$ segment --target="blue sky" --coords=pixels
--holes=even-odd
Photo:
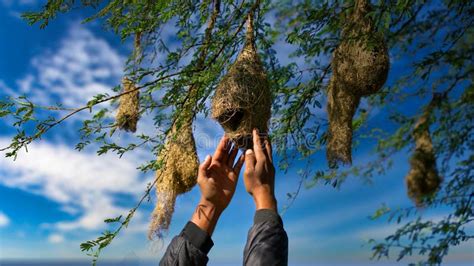
[[[78,250],[81,242],[94,238],[105,228],[104,219],[127,213],[140,197],[153,174],[142,175],[136,168],[141,163],[154,159],[147,148],[129,153],[120,159],[113,154],[97,157],[93,147],[82,152],[74,150],[78,135],[79,121],[87,117],[88,113],[81,114],[50,132],[42,140],[31,145],[28,153],[22,152],[16,161],[0,157],[0,261],[8,259],[80,259],[86,256]],[[96,93],[109,92],[121,80],[123,65],[130,50],[130,43],[121,43],[118,38],[95,24],[79,24],[85,13],[74,12],[55,20],[44,30],[29,26],[18,17],[22,11],[34,9],[41,0],[0,0],[0,36],[4,36],[0,44],[0,96],[27,95],[37,103],[47,105],[61,101],[66,107],[82,106]],[[411,202],[407,199],[403,178],[408,169],[407,154],[397,154],[395,166],[383,176],[375,177],[371,184],[353,176],[338,190],[328,186],[319,185],[310,189],[303,189],[294,204],[282,217],[290,240],[290,264],[305,263],[313,264],[368,263],[371,252],[367,240],[371,238],[380,239],[396,229],[396,225],[367,219],[383,202],[392,207],[410,206]],[[199,193],[197,188],[179,198],[169,234],[162,242],[150,243],[146,238],[149,218],[153,203],[148,203],[140,209],[130,226],[103,253],[104,258],[115,259],[138,258],[142,260],[158,260],[171,237],[178,233],[190,217],[199,198]],[[239,263],[254,211],[253,203],[240,181],[234,199],[219,222],[213,236],[215,245],[208,257],[215,263]],[[223,131],[214,121],[201,117],[196,121],[195,130],[200,160],[210,153]],[[287,173],[278,172],[276,192],[280,207],[287,204],[286,193],[296,191],[300,179],[296,171],[304,164],[297,161]],[[474,261],[473,242],[451,250],[446,261],[465,263]],[[8,121],[0,121],[0,147],[7,146],[14,132],[8,125]],[[355,161],[363,161],[370,157],[370,148],[354,150]],[[152,132],[151,117],[144,117],[139,126],[138,132]],[[325,169],[324,152],[315,156],[313,169]],[[387,121],[379,111],[370,119],[374,126],[379,126]],[[423,214],[436,221],[445,214],[446,210],[441,209]],[[400,66],[394,61],[390,78],[399,75]],[[121,132],[117,137],[126,141],[134,138]],[[165,38],[171,38],[173,32],[163,32]],[[404,264],[417,258],[411,258],[400,263]],[[360,147],[371,147],[368,143]]]

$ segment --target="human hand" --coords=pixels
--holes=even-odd
[[[277,203],[274,194],[274,185],[275,169],[272,162],[272,150],[270,142],[267,137],[264,137],[263,146],[262,141],[256,129],[253,129],[253,151],[249,148],[245,154],[245,160],[244,183],[248,193],[253,196],[257,210],[262,209],[270,209],[277,210]]]
[[[229,204],[234,194],[241,168],[244,162],[244,155],[242,155],[234,165],[234,162],[238,152],[238,147],[232,145],[228,138],[224,136],[219,143],[213,156],[208,155],[199,168],[198,179],[197,181],[201,191],[201,197],[200,202],[191,221],[198,225],[202,229],[206,231],[211,235],[216,223],[220,215]]]

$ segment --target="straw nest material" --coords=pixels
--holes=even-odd
[[[351,164],[352,132],[352,119],[359,104],[361,97],[370,95],[379,91],[387,79],[389,64],[388,50],[382,35],[376,31],[373,21],[367,15],[371,8],[369,3],[365,0],[356,0],[353,14],[349,17],[349,21],[342,31],[342,38],[341,42],[334,52],[331,64],[333,72],[328,89],[328,109],[330,126],[328,133],[327,158],[330,166],[334,166],[340,162]]]
[[[379,91],[385,82],[387,78],[389,67],[388,49],[382,34],[377,31],[371,18],[366,15],[371,11],[370,4],[365,0],[359,0],[355,2],[354,11],[342,33],[342,40],[334,53],[332,64],[332,68],[338,82],[357,96],[365,96],[373,94]]]
[[[194,138],[192,132],[191,123],[182,126],[178,129],[174,126],[168,135],[168,139],[157,160],[163,163],[162,167],[157,171],[156,175],[157,179],[156,186],[157,201],[156,206],[152,214],[152,219],[149,231],[149,238],[152,239],[156,236],[161,237],[164,231],[166,231],[169,227],[174,209],[175,201],[177,196],[190,190],[196,184],[199,162],[197,155]]]
[[[439,175],[437,170],[435,153],[433,148],[432,141],[429,130],[428,115],[426,112],[417,122],[414,127],[413,136],[415,140],[415,150],[410,160],[410,170],[405,178],[409,197],[414,201],[417,206],[422,206],[424,199],[436,193],[440,186],[442,179]]]
[[[268,132],[268,124],[271,114],[271,94],[269,82],[261,61],[255,47],[252,16],[249,16],[247,23],[247,35],[246,42],[243,49],[234,63],[218,85],[212,103],[212,111],[211,116],[219,122],[230,139],[241,148],[251,148],[252,131],[255,127],[261,132]]]
[[[116,116],[116,124],[119,129],[132,132],[135,132],[137,127],[137,123],[140,117],[139,112],[139,90],[137,90],[135,84],[131,80],[126,77],[125,76],[122,80],[123,93],[127,94],[125,94],[120,96],[119,101],[119,107]],[[129,93],[126,92],[132,91]]]

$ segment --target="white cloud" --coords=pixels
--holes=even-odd
[[[350,209],[337,209],[330,211],[324,212],[320,212],[310,216],[304,217],[300,219],[296,219],[286,224],[287,231],[294,235],[298,235],[305,236],[309,231],[314,232],[324,232],[332,228],[338,227],[342,224],[346,224],[350,221],[367,218],[371,211],[372,211],[372,207],[369,205],[359,204],[354,206]],[[315,225],[314,221],[318,221]]]
[[[40,1],[36,0],[1,0],[1,3],[6,6],[12,6],[13,4],[22,5],[34,5],[38,3]]]
[[[64,242],[64,240],[65,240],[63,235],[59,234],[52,234],[48,236],[48,242],[52,243],[53,244],[58,244]]]
[[[5,94],[11,96],[17,96],[17,93],[11,88],[2,80],[0,80],[0,93]]]
[[[358,230],[355,234],[360,238],[365,240],[372,239],[380,240],[386,237],[395,233],[398,229],[402,227],[405,222],[412,221],[407,219],[399,224],[395,223],[385,224],[380,224]],[[449,213],[437,213],[433,211],[429,214],[422,214],[422,220],[426,221],[430,221],[434,223],[438,223],[446,219],[449,215]],[[469,230],[470,225],[472,228],[472,224],[465,227]],[[456,221],[456,219],[452,217],[452,221]],[[416,218],[417,216],[411,217]]]
[[[202,114],[198,114],[196,120],[194,124],[194,128],[193,132],[199,157],[204,159],[207,154],[212,154],[214,151],[224,133],[224,132],[220,125],[216,121],[209,118],[204,117]]]
[[[25,94],[35,100],[36,103],[47,105],[61,103],[67,107],[78,107],[83,105],[94,96],[100,93],[112,93],[111,88],[118,84],[123,73],[123,69],[125,58],[118,53],[107,41],[94,35],[91,31],[77,24],[73,24],[69,30],[65,38],[59,41],[58,47],[53,50],[48,50],[41,54],[35,57],[31,60],[32,72],[26,75],[21,79],[17,80],[18,90],[21,94]]]
[[[0,228],[5,227],[6,227],[10,224],[10,220],[8,216],[7,216],[2,212],[0,212]]]
[[[120,159],[113,155],[97,156],[93,150],[78,153],[69,147],[61,144],[54,144],[44,140],[29,146],[29,153],[20,154],[15,162],[0,157],[0,184],[20,189],[43,196],[60,204],[61,210],[77,218],[73,220],[63,220],[50,224],[42,224],[42,228],[63,233],[77,229],[96,230],[104,226],[103,219],[127,213],[129,209],[119,206],[116,202],[116,193],[128,193],[137,198],[142,195],[150,178],[146,181],[141,178],[136,166],[151,159],[149,149],[138,149]],[[59,101],[67,107],[76,107],[84,105],[90,98],[98,93],[111,92],[111,88],[118,83],[123,73],[122,69],[125,59],[103,39],[97,37],[90,31],[78,25],[73,25],[65,37],[58,42],[57,49],[45,51],[31,60],[32,70],[16,81],[17,91],[8,90],[8,95],[15,96],[26,94],[37,104],[52,105]],[[134,218],[138,225],[130,231],[137,232],[147,231],[148,216],[137,211]],[[139,132],[150,134],[157,131],[150,116],[143,118],[139,126]],[[112,138],[119,143],[126,142],[132,136],[118,131]],[[0,147],[6,147],[9,143],[9,137],[0,137]],[[0,88],[9,88],[4,83],[0,81]],[[77,120],[84,116],[74,116]],[[58,139],[64,139],[60,135]]]
[[[59,221],[49,226],[61,231],[69,231],[77,229],[96,230],[104,226],[103,219],[127,213],[128,208],[118,206],[115,201],[118,193],[125,193],[131,195],[134,200],[143,193],[147,182],[141,178],[139,170],[135,169],[139,159],[135,157],[129,157],[125,160],[112,155],[98,156],[94,153],[78,152],[66,146],[43,141],[42,143],[35,143],[31,145],[28,153],[21,154],[16,161],[5,158],[0,158],[0,184],[10,187],[14,187],[43,196],[60,204],[63,210],[69,213],[76,213],[77,218],[70,220]],[[0,146],[6,146],[9,138],[0,138]],[[139,219],[141,214],[137,213]]]
[[[26,11],[31,11],[31,9],[36,8],[40,2],[39,0],[0,0],[0,7],[2,7],[8,10],[8,14],[13,17],[22,20],[21,15]]]
[[[360,239],[367,240],[371,239],[380,240],[396,232],[396,230],[402,226],[401,224],[380,224],[382,225],[373,226],[369,228],[365,228],[358,231],[357,231],[355,235]]]

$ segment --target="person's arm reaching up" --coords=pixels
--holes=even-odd
[[[234,194],[239,174],[244,162],[243,154],[234,165],[234,162],[238,152],[237,147],[230,147],[232,146],[227,137],[223,137],[217,148],[215,153],[212,157],[208,155],[205,160],[200,166],[198,176],[198,182],[201,192],[201,198],[192,217],[180,234],[174,238],[168,247],[159,265],[206,265],[208,261],[207,253],[209,252],[213,245],[211,237],[220,216],[230,202]]]
[[[247,192],[253,197],[255,203],[256,209],[254,220],[254,224],[249,231],[247,242],[244,252],[244,265],[288,265],[288,237],[283,227],[283,223],[277,212],[277,202],[274,195],[275,171],[272,161],[272,151],[270,142],[267,137],[263,142],[255,129],[253,135],[253,150],[247,150],[245,156],[245,164],[244,181]]]

